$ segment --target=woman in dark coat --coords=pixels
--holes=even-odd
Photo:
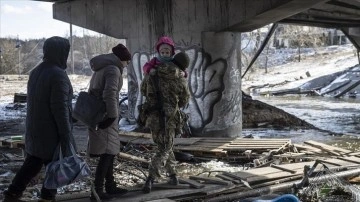
[[[29,182],[39,173],[42,167],[52,161],[54,153],[60,143],[64,156],[71,155],[70,144],[76,147],[72,133],[72,104],[73,91],[71,83],[65,70],[70,48],[70,44],[68,40],[57,36],[47,39],[44,43],[43,50],[44,55],[43,62],[36,67],[30,74],[27,87],[27,113],[26,122],[25,145],[26,158],[23,165],[17,173],[7,191],[4,192],[5,197],[4,202],[14,201],[18,201]],[[43,187],[41,190],[41,201],[54,201],[57,189],[47,189]]]
[[[125,194],[128,190],[117,187],[113,175],[113,165],[115,156],[120,152],[120,145],[118,120],[119,104],[119,93],[122,87],[123,82],[122,75],[123,70],[129,63],[131,59],[131,55],[126,47],[121,44],[119,44],[112,49],[113,53],[98,55],[90,60],[91,69],[94,71],[90,82],[89,93],[104,101],[106,108],[106,116],[103,121],[98,124],[98,130],[95,130],[89,127],[89,139],[88,150],[89,156],[100,157],[96,170],[94,184],[96,192],[101,199],[109,199],[115,196]],[[96,199],[92,192],[91,198]],[[104,190],[104,183],[105,185],[105,193]]]

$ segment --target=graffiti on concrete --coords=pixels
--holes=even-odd
[[[186,52],[190,58],[190,64],[187,70],[188,74],[187,78],[191,97],[189,104],[185,107],[184,111],[190,115],[190,126],[194,132],[201,132],[210,123],[214,121],[214,113],[216,106],[222,98],[225,89],[224,78],[227,68],[227,63],[226,59],[219,58],[221,59],[212,60],[211,56],[202,49],[197,46],[177,49],[176,52]],[[135,107],[144,101],[139,91],[141,81],[143,78],[142,68],[145,63],[155,56],[155,54],[150,54],[142,52],[136,52],[133,56],[132,63],[133,69],[129,73],[129,99],[130,103],[136,103],[136,105],[128,107],[134,110],[130,112],[137,114],[137,108]],[[237,99],[236,101],[237,96],[233,95],[230,99],[232,99],[228,106],[222,106],[223,110],[234,110],[234,105],[236,105]],[[238,72],[234,72],[234,79],[240,79]]]
[[[225,100],[224,104],[221,105],[220,112],[221,115],[217,118],[217,125],[228,125],[229,123],[229,117],[230,119],[230,121],[233,123],[237,123],[238,119],[241,115],[242,111],[241,108],[241,104],[242,98],[241,91],[235,91],[235,92],[227,94],[228,93],[224,93],[228,96],[224,96],[223,99]],[[233,114],[232,118],[228,116],[230,115],[228,114]]]

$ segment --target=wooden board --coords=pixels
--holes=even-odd
[[[189,184],[190,186],[190,187],[198,189],[201,188],[205,187],[205,185],[198,182],[197,181],[185,178],[179,178],[179,182],[185,184]]]
[[[259,139],[237,138],[203,138],[195,142],[191,145],[186,146],[178,145],[174,147],[174,150],[181,151],[185,151],[191,153],[195,155],[209,156],[213,155],[214,157],[225,156],[231,157],[231,154],[239,156],[239,152],[244,152],[247,150],[252,150],[252,157],[254,157],[257,153],[261,153],[272,150],[279,151],[285,148],[291,144],[291,140],[287,139]]]
[[[202,181],[204,181],[204,183],[216,184],[225,185],[231,185],[232,183],[233,182],[223,180],[219,178],[213,177],[196,176],[190,176],[189,178],[193,180]]]
[[[311,145],[311,146],[328,152],[336,155],[340,155],[345,154],[353,152],[352,151],[344,149],[337,147],[336,147],[322,143],[310,140],[309,141],[305,141],[304,144]]]
[[[353,163],[360,164],[360,157],[352,156],[348,157],[337,157],[338,159],[348,162]]]
[[[24,143],[24,140],[14,139],[13,141],[12,137],[14,136],[4,136],[6,137],[1,137],[0,140],[0,145],[1,147],[16,148],[20,148],[20,146],[18,146]]]

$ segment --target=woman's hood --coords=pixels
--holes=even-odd
[[[70,49],[70,45],[69,40],[66,39],[61,37],[55,36],[50,38],[49,38],[44,42],[43,51],[44,56],[43,59],[44,61],[55,65],[61,67],[62,69],[66,69],[67,67],[67,61],[69,54]]]
[[[111,53],[109,54],[104,54],[96,56],[90,60],[90,65],[92,70],[94,71],[98,71],[103,68],[107,66],[112,65],[119,67],[119,68],[122,72],[123,66],[120,60],[115,54]]]

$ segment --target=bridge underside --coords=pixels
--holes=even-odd
[[[204,28],[202,31],[215,31],[248,32],[274,22],[331,28],[337,28],[343,30],[358,50],[360,50],[360,1],[354,0],[277,0],[270,1],[258,0],[218,1],[220,0],[210,1],[156,0],[122,0],[118,1],[104,0],[41,0],[40,1],[54,2],[54,18],[66,22],[117,38],[129,38],[129,34],[133,34],[131,29],[137,27],[123,21],[129,21],[135,24],[140,24],[150,30],[156,35],[165,34],[172,29],[177,32],[196,27]],[[149,23],[141,18],[149,18]],[[135,29],[141,33],[144,34],[140,29]],[[186,20],[178,20],[183,17]],[[198,26],[200,23],[207,24]],[[174,27],[180,27],[181,29],[177,29]]]

